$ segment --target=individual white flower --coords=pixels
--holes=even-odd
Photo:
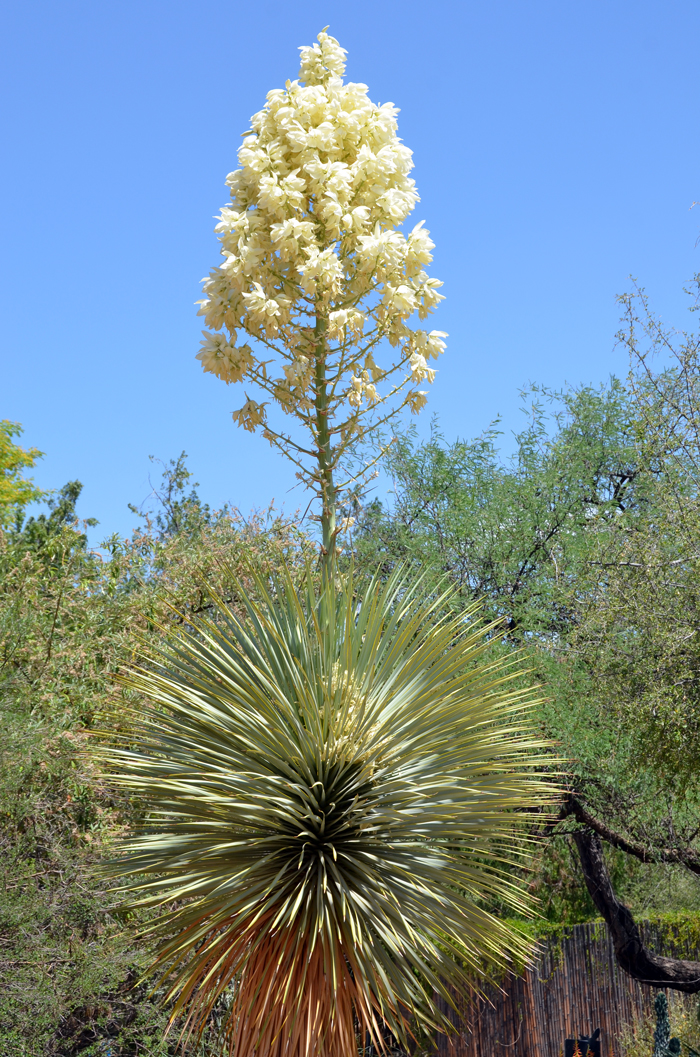
[[[221,270],[228,270],[233,280],[240,264],[240,270],[246,275],[251,276],[257,273],[267,253],[267,248],[254,237],[248,239],[241,245],[239,255],[228,254],[226,261]]]
[[[223,333],[211,333],[207,331],[203,331],[202,347],[196,357],[201,361],[204,371],[212,374],[227,382],[239,380],[231,377],[237,361],[237,351]]]
[[[332,338],[341,338],[348,321],[348,309],[340,309],[329,313],[328,322],[328,335]]]
[[[219,221],[214,230],[218,233],[229,233],[237,230],[245,224],[245,215],[234,209],[227,207],[222,207],[220,214]]]
[[[325,152],[330,152],[337,146],[335,138],[335,130],[331,121],[323,121],[317,126],[308,130],[306,137],[306,145],[307,149],[318,150]]]
[[[419,383],[425,379],[432,383],[436,373],[435,369],[428,368],[425,357],[419,353],[413,353],[410,357],[410,364],[413,381]]]
[[[387,214],[397,223],[402,223],[415,206],[418,196],[416,192],[412,190],[400,190],[396,188],[391,188],[378,197],[377,203],[383,210]]]
[[[349,232],[358,231],[363,231],[366,227],[370,219],[370,209],[366,206],[359,206],[354,208],[344,215],[342,219],[344,227]]]
[[[229,353],[229,373],[228,382],[233,383],[241,381],[249,371],[253,364],[254,360],[253,354],[249,345],[245,344],[231,350]]]
[[[266,404],[260,404],[255,401],[248,398],[246,403],[242,408],[237,411],[233,412],[232,417],[235,422],[246,430],[252,432],[259,426],[264,424],[266,420],[265,408]]]
[[[404,284],[394,287],[391,284],[387,283],[384,288],[383,298],[384,304],[403,318],[410,316],[415,310],[417,306],[417,299],[413,290],[408,286]]]
[[[304,207],[305,203],[306,181],[298,175],[300,169],[296,169],[281,180],[281,186],[286,197],[286,203],[289,208],[300,209]]]
[[[406,247],[406,240],[401,233],[393,231],[381,231],[378,222],[372,235],[358,237],[358,258],[360,262],[360,269],[364,271],[371,271],[380,268],[385,270],[401,268]]]
[[[290,364],[283,365],[283,369],[288,383],[293,386],[305,386],[310,382],[311,364],[307,357],[301,355]]]
[[[351,378],[351,386],[347,395],[348,403],[353,407],[358,408],[362,405],[363,382],[361,378],[353,375]]]
[[[277,300],[267,297],[260,283],[256,282],[253,285],[253,290],[242,295],[246,305],[248,316],[253,322],[273,331],[277,331],[276,317],[280,316],[280,306]]]
[[[380,381],[385,375],[385,373],[376,363],[371,352],[365,357],[365,372],[368,372],[371,376],[374,382]]]
[[[426,355],[430,355],[436,359],[441,353],[445,351],[446,345],[443,339],[448,336],[446,332],[434,330],[428,335],[427,350]]]
[[[409,394],[407,400],[411,413],[416,414],[426,405],[428,395],[426,391],[417,391]]]
[[[407,275],[411,277],[417,276],[422,270],[424,265],[431,263],[433,258],[432,253],[434,244],[428,233],[423,226],[422,220],[411,232],[407,240],[407,250],[405,258]]]
[[[438,288],[443,285],[442,281],[426,277],[420,287],[419,294],[421,301],[419,309],[419,317],[421,320],[427,318],[428,314],[435,308],[440,301],[444,299],[444,295],[438,294]]]
[[[420,352],[426,359],[432,358],[437,359],[446,348],[445,342],[442,340],[448,336],[445,332],[435,330],[428,333],[422,330],[417,330],[413,332],[411,339],[411,345],[415,350]]]
[[[331,295],[338,292],[343,276],[341,262],[330,248],[319,253],[316,249],[307,249],[308,259],[306,263],[300,263],[298,268],[301,278],[301,284],[306,292],[312,295],[317,291]]]
[[[266,174],[260,181],[259,185],[258,200],[259,206],[267,212],[283,214],[287,199],[284,189],[279,185],[277,174]]]
[[[345,534],[351,530],[355,523],[355,517],[345,517],[340,519],[338,523],[338,534]]]
[[[365,313],[357,309],[347,309],[347,327],[353,334],[357,338],[361,337],[367,317]]]
[[[327,230],[329,227],[334,229],[339,227],[339,223],[343,213],[342,207],[338,201],[336,192],[329,192],[321,197],[318,207],[318,215],[322,218]]]
[[[304,221],[294,217],[272,225],[270,229],[271,242],[275,248],[288,247],[294,255],[298,257],[300,244],[313,242],[315,234],[315,225],[310,221]]]
[[[380,399],[379,395],[374,384],[370,382],[366,382],[363,388],[363,395],[368,404],[372,406],[379,403]]]

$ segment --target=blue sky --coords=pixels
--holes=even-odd
[[[626,365],[614,341],[619,311],[614,299],[636,275],[666,322],[688,326],[683,285],[700,267],[700,204],[700,141],[697,124],[700,5],[696,0],[549,0],[305,3],[169,0],[25,1],[2,8],[0,27],[2,249],[0,267],[1,416],[24,424],[24,441],[47,452],[34,478],[50,488],[77,477],[85,484],[80,513],[101,520],[95,538],[133,525],[127,506],[148,494],[149,453],[167,460],[185,448],[204,497],[212,504],[306,506],[289,470],[262,439],[234,428],[229,414],[242,402],[237,392],[202,373],[195,359],[201,325],[194,306],[201,278],[219,259],[213,216],[226,200],[225,176],[235,165],[240,136],[269,89],[298,74],[298,45],[311,43],[326,24],[348,51],[348,78],[368,83],[372,100],[400,106],[399,133],[413,152],[421,201],[413,217],[425,220],[437,245],[432,273],[444,280],[447,298],[431,324],[451,335],[422,425],[436,412],[448,437],[477,435],[499,413],[507,431],[519,426],[518,389],[526,383],[597,383]]]

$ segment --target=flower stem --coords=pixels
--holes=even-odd
[[[321,552],[322,567],[325,573],[329,574],[334,564],[336,545],[336,491],[333,476],[331,440],[328,421],[328,401],[326,371],[327,345],[327,318],[317,313],[315,329],[315,366],[314,379],[315,401],[315,414],[317,437],[319,476],[322,503],[321,518],[322,539]]]

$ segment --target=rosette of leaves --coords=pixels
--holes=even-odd
[[[147,931],[159,940],[152,970],[166,980],[174,1018],[185,1016],[185,1037],[198,1037],[211,1013],[227,1008],[221,1050],[242,1057],[327,1057],[355,1054],[358,1031],[382,1050],[387,1029],[404,1045],[412,1031],[450,1030],[434,999],[471,986],[486,961],[500,970],[528,956],[527,940],[482,907],[494,899],[522,913],[528,900],[513,877],[512,862],[521,860],[528,813],[552,796],[536,769],[543,750],[528,723],[533,694],[513,687],[513,666],[485,659],[490,629],[449,611],[448,596],[425,598],[398,573],[384,584],[374,580],[361,589],[349,579],[298,589],[288,577],[255,585],[255,599],[238,586],[239,613],[215,597],[213,614],[195,627],[185,625],[127,682],[151,703],[137,712],[137,734],[110,755],[114,779],[143,799],[146,808],[141,830],[129,838],[112,870],[129,878],[130,905],[160,909]]]

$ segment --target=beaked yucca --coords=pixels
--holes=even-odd
[[[159,939],[153,968],[166,982],[174,1018],[185,1015],[184,1038],[199,1036],[214,1008],[228,1007],[220,1047],[237,1057],[352,1057],[360,1036],[383,1048],[387,1029],[404,1045],[411,1032],[449,1029],[435,997],[470,988],[486,963],[497,971],[528,955],[527,941],[483,906],[493,900],[522,911],[528,902],[509,865],[521,857],[528,813],[552,797],[537,770],[543,750],[529,723],[533,693],[513,688],[513,665],[487,659],[489,629],[476,623],[473,614],[451,614],[448,595],[427,597],[399,571],[385,583],[338,579],[318,589],[309,574],[302,589],[287,576],[256,584],[253,593],[238,585],[239,614],[217,597],[211,615],[194,626],[184,624],[127,682],[150,702],[135,712],[136,732],[122,748],[110,750],[112,776],[147,805],[143,825],[126,843],[112,871],[130,879],[131,905],[160,909],[147,931]]]

